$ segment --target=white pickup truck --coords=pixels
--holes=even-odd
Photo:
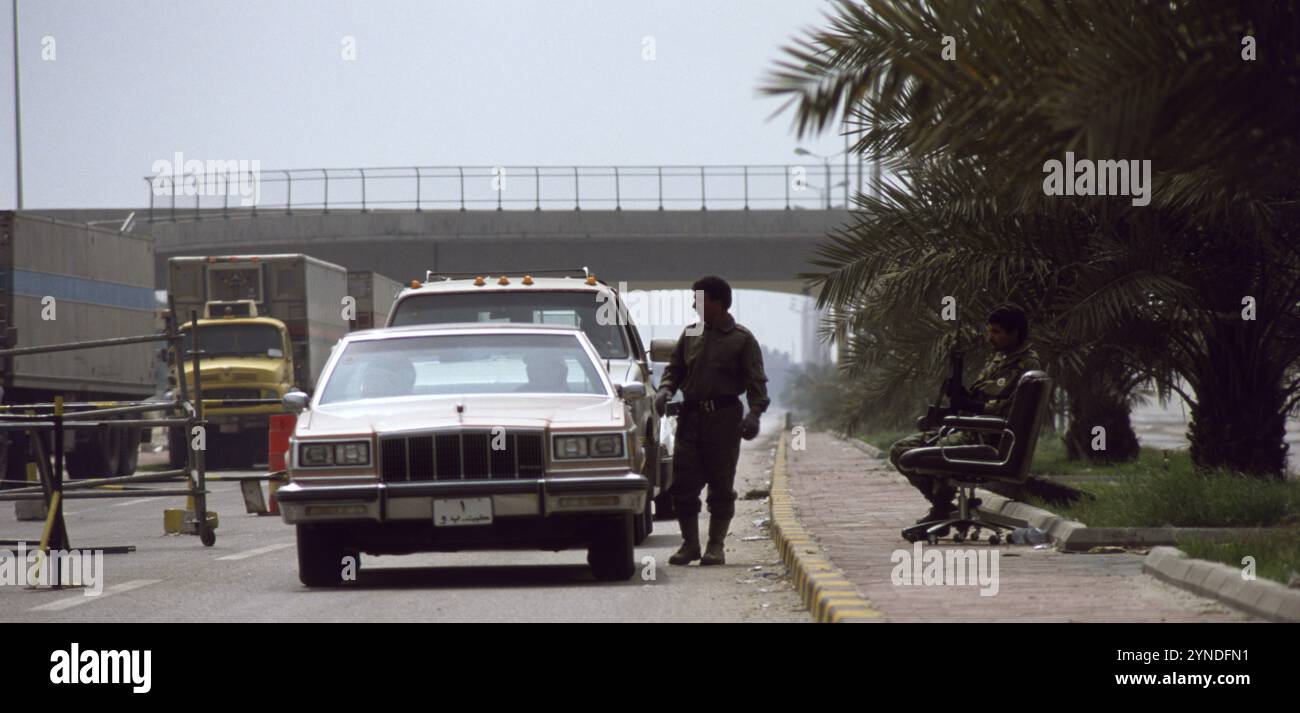
[[[652,532],[654,520],[674,517],[668,490],[672,481],[673,417],[659,417],[652,408],[656,389],[651,356],[617,291],[584,269],[557,271],[560,275],[540,273],[499,276],[427,273],[424,283],[416,281],[398,295],[389,316],[388,326],[504,322],[519,324],[563,324],[579,328],[593,344],[614,384],[638,381],[645,386],[646,397],[628,402],[636,429],[636,470],[647,478],[650,489],[644,511],[635,521],[636,543],[640,544]]]

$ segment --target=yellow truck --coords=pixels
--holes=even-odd
[[[169,261],[169,289],[181,319],[184,351],[189,352],[197,329],[201,360],[203,398],[224,402],[206,407],[206,462],[209,467],[248,468],[266,461],[269,416],[287,411],[279,401],[293,387],[311,394],[332,347],[350,329],[345,310],[348,303],[348,274],[345,268],[301,254],[172,257]],[[173,465],[184,464],[185,435],[182,429],[171,429],[168,440]],[[189,389],[195,388],[191,362],[187,357],[183,372]],[[240,401],[274,399],[272,403],[240,403]],[[178,383],[174,371],[168,379],[173,390]],[[192,311],[200,317],[194,324],[187,320]]]

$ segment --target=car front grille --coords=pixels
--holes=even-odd
[[[380,465],[383,482],[405,482],[467,480],[500,480],[541,478],[544,471],[543,434],[536,431],[506,432],[495,437],[489,430],[467,430],[380,437]],[[492,449],[494,439],[502,448]]]
[[[237,388],[204,388],[203,393],[203,399],[257,399],[262,398],[262,393],[259,389]]]

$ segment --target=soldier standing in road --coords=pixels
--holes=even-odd
[[[678,414],[673,465],[675,479],[670,491],[683,537],[682,547],[668,559],[671,565],[684,565],[700,559],[701,565],[725,564],[724,542],[735,508],[734,480],[741,438],[751,440],[759,434],[760,417],[769,405],[761,351],[753,334],[728,314],[732,295],[731,286],[720,277],[708,276],[694,282],[697,312],[701,314],[704,327],[701,333],[698,324],[687,327],[678,341],[655,398],[655,409],[662,416],[673,393],[680,389],[685,397]],[[707,547],[701,554],[698,517],[701,509],[700,494],[707,484],[710,519]],[[746,393],[750,411],[741,419],[740,393]]]
[[[978,415],[989,415],[1004,418],[1009,414],[1012,396],[1021,376],[1029,371],[1041,369],[1040,359],[1028,342],[1028,319],[1023,310],[1014,304],[1004,304],[995,308],[988,317],[987,330],[988,342],[996,352],[968,390],[963,387],[951,405],[960,412]],[[931,502],[931,508],[917,523],[946,519],[957,508],[954,503],[955,489],[928,476],[910,472],[899,466],[902,455],[910,449],[935,445],[940,431],[932,430],[909,436],[894,443],[890,451],[890,462]],[[945,446],[978,442],[972,434],[963,432],[946,437]],[[972,507],[979,507],[977,499],[972,501]]]

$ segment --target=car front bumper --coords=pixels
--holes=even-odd
[[[279,489],[276,494],[284,523],[291,524],[344,523],[433,522],[433,501],[442,499],[491,498],[494,521],[574,515],[638,514],[643,511],[649,483],[641,474],[629,473],[624,475],[580,477],[555,477],[539,479],[498,481],[446,481],[328,485],[291,483]]]

